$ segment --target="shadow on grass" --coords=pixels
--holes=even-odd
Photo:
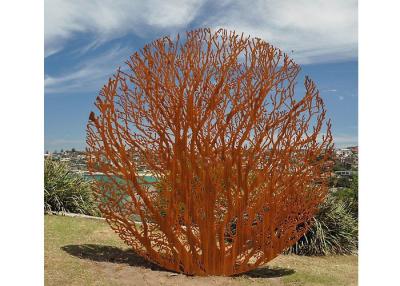
[[[93,244],[83,244],[81,245],[68,245],[61,247],[62,250],[70,254],[79,258],[100,262],[106,262],[122,264],[126,264],[131,266],[144,267],[152,270],[172,272],[148,261],[135,253],[134,251],[129,249],[125,250],[117,247]],[[255,278],[275,278],[290,275],[296,272],[292,269],[275,267],[272,268],[268,267],[261,267],[248,272],[236,275],[233,277],[238,277],[245,276]]]
[[[126,250],[116,247],[103,245],[91,244],[83,244],[81,245],[68,245],[61,247],[62,250],[70,254],[79,258],[84,259],[100,262],[108,262],[113,263],[126,264],[131,266],[135,266],[148,268],[152,270],[165,271],[169,271],[156,265],[150,262],[138,255],[132,250],[128,249]]]
[[[243,273],[237,276],[246,276],[254,278],[275,278],[290,275],[295,273],[296,272],[292,269],[288,268],[272,267],[264,266],[266,267],[260,267],[250,271],[246,273]]]

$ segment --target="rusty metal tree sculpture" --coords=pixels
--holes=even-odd
[[[328,160],[333,148],[330,125],[323,102],[314,83],[307,77],[304,82],[305,91],[303,95],[295,94],[296,78],[300,69],[288,56],[261,39],[246,37],[222,29],[214,33],[209,28],[187,32],[185,39],[164,37],[153,42],[131,56],[125,70],[119,70],[102,89],[96,102],[97,114],[91,112],[87,130],[88,165],[90,172],[104,172],[106,179],[97,181],[95,190],[101,212],[116,233],[139,254],[151,261],[173,271],[197,275],[231,275],[247,271],[271,260],[294,243],[307,231],[320,203],[324,200],[327,190]],[[145,181],[140,168],[144,168],[156,178],[155,182]]]

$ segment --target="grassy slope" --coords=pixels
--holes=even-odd
[[[188,277],[184,275],[171,276],[170,272],[158,269],[133,254],[111,230],[105,222],[96,220],[55,216],[45,216],[45,285],[357,285],[357,257],[351,256],[309,257],[291,255],[281,256],[268,263],[268,267],[261,267],[249,273],[232,278],[226,277]]]

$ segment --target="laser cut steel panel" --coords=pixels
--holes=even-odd
[[[170,270],[193,275],[232,275],[250,270],[271,260],[294,243],[308,230],[310,222],[327,192],[327,180],[330,169],[328,159],[332,154],[331,122],[326,119],[325,106],[313,81],[306,77],[304,81],[305,92],[295,94],[295,84],[300,67],[281,51],[260,39],[247,37],[222,29],[214,32],[209,29],[199,29],[173,39],[166,37],[156,40],[131,56],[124,70],[118,70],[102,89],[96,101],[97,113],[91,112],[87,130],[88,169],[92,172],[103,172],[105,179],[97,181],[95,190],[102,214],[115,232],[141,256]],[[152,181],[144,181],[143,170],[152,175]]]

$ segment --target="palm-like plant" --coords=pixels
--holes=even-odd
[[[332,196],[328,196],[327,200],[322,205],[318,214],[313,219],[314,224],[308,232],[294,245],[286,252],[303,255],[317,255],[340,254],[352,254],[357,251],[358,239],[358,225],[357,220],[352,214],[349,203],[343,200],[339,200]]]
[[[49,159],[46,159],[44,166],[44,212],[57,211],[77,213],[92,215],[97,215],[99,214],[91,189],[91,182],[87,180],[81,175],[73,173],[67,164]]]

